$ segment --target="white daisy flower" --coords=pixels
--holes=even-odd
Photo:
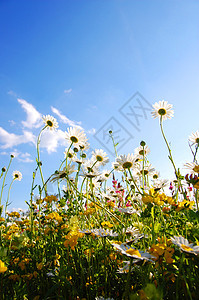
[[[109,160],[106,153],[101,149],[95,149],[95,151],[92,151],[92,159],[95,161],[97,161],[97,163],[104,166],[105,164],[109,162]]]
[[[139,230],[135,227],[129,226],[131,227],[127,227],[126,230],[124,227],[123,232],[124,233],[132,235],[130,236],[138,237],[140,234]]]
[[[148,164],[150,163],[144,165],[144,170],[143,167],[142,163],[138,164],[137,163],[137,168],[133,171],[135,172],[137,176],[142,176],[143,172],[145,176],[151,176],[155,170],[154,167],[153,169],[151,164]]]
[[[174,238],[171,238],[172,243],[176,245],[184,252],[193,254],[198,255],[199,253],[199,246],[194,246],[194,245],[192,242],[191,245],[188,241],[188,240],[181,236],[174,236]]]
[[[198,174],[199,172],[199,165],[197,163],[193,162],[189,163],[188,162],[184,164],[184,167],[189,170],[190,174]]]
[[[100,297],[95,297],[95,300],[114,300],[114,298],[105,298],[102,296],[98,296]]]
[[[55,130],[59,127],[57,121],[54,117],[50,115],[47,115],[42,117],[44,123],[47,127],[49,130]]]
[[[152,179],[155,180],[159,179],[160,175],[160,172],[159,172],[155,170],[154,170],[152,174],[151,175]]]
[[[69,129],[68,127],[68,132],[64,133],[66,134],[66,139],[70,146],[73,142],[73,146],[77,148],[79,148],[81,145],[82,147],[87,143],[87,139],[85,134],[84,131],[77,127],[70,127]]]
[[[197,130],[196,132],[191,134],[189,137],[189,141],[190,141],[194,144],[199,144],[199,131]]]
[[[90,160],[86,160],[83,164],[84,172],[83,170],[84,176],[91,178],[95,177],[100,175],[98,167],[94,164],[96,163],[91,159]]]
[[[152,257],[153,258],[155,257],[146,252],[141,251],[129,246],[126,244],[120,244],[111,243],[112,245],[113,246],[123,254],[129,257],[134,258],[140,260],[145,260],[152,261]]]
[[[140,146],[136,148],[135,151],[135,155],[139,156],[139,158],[142,158],[144,154],[145,157],[146,156],[150,153],[150,150],[148,146],[143,146],[145,147],[142,146]]]
[[[66,156],[64,157],[72,160],[77,156],[75,152],[70,148],[65,148],[64,155]]]
[[[153,188],[156,189],[160,189],[164,187],[168,186],[169,182],[168,180],[164,179],[158,179],[154,180]]]
[[[166,120],[167,118],[170,119],[174,116],[174,111],[172,109],[173,105],[167,103],[169,102],[163,100],[162,101],[156,102],[153,106],[154,110],[151,113],[153,118],[157,118],[157,117],[161,118],[162,116],[162,120]]]
[[[101,187],[101,185],[97,178],[90,179],[92,180],[92,188],[95,190]]]
[[[119,170],[124,169],[129,169],[133,167],[134,165],[135,167],[135,163],[137,159],[137,156],[132,154],[129,154],[125,155],[120,155],[120,156],[116,158],[116,162],[114,164],[114,168],[118,168]]]
[[[139,215],[140,217],[140,212],[132,207],[125,207],[123,208],[118,208],[118,212],[119,210],[120,212],[128,215],[135,214]]]
[[[21,181],[22,177],[22,173],[19,171],[13,171],[12,175],[14,180],[16,180]]]
[[[107,181],[110,176],[111,172],[110,170],[106,170],[102,171],[102,172],[98,180],[98,181],[102,182]]]
[[[74,172],[76,172],[75,167],[75,165],[68,165],[67,168],[65,166],[62,171],[56,171],[54,175],[53,176],[50,181],[52,182],[56,182],[55,181],[60,179],[62,180],[64,179],[69,175],[70,175]]]
[[[90,145],[87,141],[83,144],[82,144],[78,147],[81,149],[79,150],[86,151],[90,148]]]
[[[106,230],[102,228],[98,228],[100,229],[91,229],[91,233],[97,236],[98,237],[114,237],[118,236],[118,234],[114,232],[113,231],[113,230],[106,229]]]

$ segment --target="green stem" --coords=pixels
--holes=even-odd
[[[117,145],[116,143],[115,145],[114,139],[112,133],[112,131],[109,131],[110,136],[112,140],[115,152],[116,158],[118,156],[116,147]]]
[[[11,188],[13,183],[15,179],[14,177],[11,183],[8,191],[8,195],[5,207],[5,219],[6,221],[6,217],[7,211],[8,203],[10,195]],[[6,222],[7,224],[7,221]]]
[[[3,191],[5,184],[5,180],[9,169],[11,164],[12,160],[14,157],[15,156],[11,155],[10,161],[7,169],[5,173],[2,185],[0,199],[0,205],[1,207],[1,203],[3,192]]]
[[[175,165],[173,159],[170,147],[167,140],[163,130],[162,120],[162,116],[161,115],[160,122],[160,126],[162,134],[168,149],[169,153],[169,158],[172,163],[173,167],[174,167],[175,173],[177,179],[179,178],[179,174],[178,173]]]
[[[130,279],[132,264],[132,259],[130,259],[129,271],[128,272],[126,284],[125,289],[123,296],[123,299],[128,300],[129,291]]]
[[[44,187],[45,192],[45,196],[47,196],[47,191],[44,180],[42,171],[41,166],[40,158],[39,147],[41,134],[45,129],[47,126],[47,125],[43,127],[39,134],[37,141],[37,162],[39,169],[41,177],[42,182]]]

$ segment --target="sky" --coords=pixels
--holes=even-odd
[[[30,0],[0,0],[0,104],[0,157],[1,167],[8,165],[11,152],[15,156],[7,175],[2,204],[6,202],[9,185],[12,180],[12,171],[19,170],[23,177],[20,183],[15,180],[10,195],[10,209],[19,208],[28,209],[25,201],[29,201],[33,172],[36,167],[36,143],[38,135],[43,126],[42,116],[49,114],[56,118],[59,124],[57,134],[42,133],[40,148],[42,165],[45,179],[49,177],[59,166],[64,157],[66,142],[64,134],[68,127],[78,125],[84,129],[91,145],[90,152],[95,149],[104,149],[112,162],[115,158],[112,145],[107,134],[108,130],[113,130],[120,154],[132,153],[143,139],[151,149],[149,160],[156,169],[160,171],[162,178],[174,179],[173,169],[168,159],[168,153],[161,134],[158,120],[151,117],[151,111],[153,103],[164,100],[173,105],[174,118],[164,121],[165,133],[170,144],[176,166],[183,169],[183,163],[193,160],[188,143],[188,137],[199,129],[198,119],[199,103],[199,0],[94,0],[44,0],[40,1]]]

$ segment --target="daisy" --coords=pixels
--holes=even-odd
[[[91,178],[101,175],[99,173],[98,167],[94,164],[96,163],[91,159],[90,160],[86,160],[83,164],[84,171],[82,172],[84,172],[84,176]]]
[[[62,180],[64,179],[69,175],[70,175],[74,172],[76,172],[75,167],[75,165],[68,165],[66,170],[66,167],[63,167],[65,168],[61,171],[56,171],[54,175],[53,176],[50,181],[52,182],[56,182],[55,181],[60,179]]]
[[[95,190],[101,187],[101,185],[97,178],[93,178],[92,181],[92,188]]]
[[[20,171],[13,171],[12,175],[14,180],[16,180],[21,181],[22,177],[22,175]]]
[[[70,127],[69,129],[68,127],[68,132],[64,133],[66,134],[66,137],[65,137],[67,141],[70,145],[72,144],[77,148],[79,148],[81,145],[82,147],[87,143],[87,139],[85,134],[84,131],[79,128],[75,127]]]
[[[49,130],[56,130],[58,128],[58,124],[56,119],[52,116],[48,115],[44,116],[42,118],[45,125]]]
[[[128,215],[135,214],[136,214],[140,216],[140,212],[135,209],[132,207],[127,207],[123,208],[118,208],[118,212],[119,210],[120,212]]]
[[[105,298],[102,296],[98,296],[100,297],[96,297],[95,300],[114,300],[114,298]]]
[[[106,153],[101,149],[95,149],[95,151],[92,151],[92,159],[95,161],[97,161],[97,163],[104,166],[105,164],[109,162],[109,160]]]
[[[154,179],[153,188],[156,190],[158,190],[164,187],[168,186],[169,182],[168,180],[164,179],[156,179],[155,181]]]
[[[134,258],[140,260],[146,260],[151,261],[153,262],[152,258],[154,258],[155,257],[150,254],[149,253],[138,250],[125,244],[117,245],[119,244],[111,243],[112,245],[113,246],[123,254],[131,258]]]
[[[84,144],[80,145],[80,149],[83,151],[87,151],[90,147],[90,144],[86,141]]]
[[[143,172],[145,176],[149,176],[147,175],[151,176],[155,170],[154,167],[153,169],[151,164],[148,164],[144,165],[144,169],[143,170],[143,165],[141,164],[138,165],[137,163],[137,169],[135,171],[136,175],[141,176],[142,176]]]
[[[154,170],[152,174],[151,175],[153,180],[155,180],[159,179],[160,175],[160,172],[159,172],[155,170]]]
[[[114,237],[118,236],[118,234],[114,232],[113,231],[113,230],[106,229],[106,230],[102,228],[98,228],[100,229],[93,229],[92,228],[91,233],[97,236],[98,237]]]
[[[193,162],[189,163],[184,164],[184,167],[190,170],[188,171],[192,174],[198,174],[199,172],[199,165],[197,163]]]
[[[150,153],[150,150],[148,146],[142,147],[144,146],[140,146],[136,148],[135,151],[135,155],[139,156],[139,158],[143,157],[143,155],[146,156]]]
[[[120,170],[121,168],[125,169],[129,169],[133,167],[135,164],[137,157],[137,156],[132,154],[128,154],[126,155],[120,155],[120,156],[116,158],[116,162],[114,164],[114,168],[118,168]]]
[[[110,176],[111,172],[110,170],[104,170],[101,174],[98,180],[98,181],[102,182],[107,181]]]
[[[194,246],[194,245],[192,242],[191,245],[188,241],[188,240],[181,236],[177,237],[179,236],[174,236],[174,238],[171,238],[172,243],[178,246],[183,252],[190,253],[197,255],[199,254],[199,246]]]
[[[73,160],[74,160],[77,155],[76,154],[71,148],[65,148],[64,154],[66,159],[67,158]]]
[[[158,102],[156,102],[153,106],[154,110],[151,113],[153,118],[157,118],[158,117],[163,119],[161,120],[166,120],[167,118],[170,119],[174,116],[174,111],[172,109],[173,105],[167,103],[169,102],[163,100]]]
[[[190,141],[194,144],[199,144],[199,131],[195,131],[197,132],[191,134],[191,136],[189,136],[189,141]]]

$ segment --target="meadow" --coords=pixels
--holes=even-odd
[[[115,153],[115,159],[110,170],[105,169],[109,159],[107,153],[100,149],[95,149],[90,157],[86,156],[89,145],[85,132],[77,127],[69,127],[64,135],[69,146],[65,150],[61,165],[57,167],[57,171],[45,180],[41,168],[45,162],[40,160],[40,141],[45,130],[55,130],[59,127],[56,119],[49,115],[43,116],[43,126],[37,140],[37,157],[31,185],[31,197],[27,201],[27,211],[8,211],[10,192],[14,181],[23,179],[20,171],[12,171],[13,178],[9,185],[7,200],[2,206],[2,198],[5,192],[5,185],[8,179],[7,174],[11,171],[13,156],[11,156],[9,166],[1,168],[0,181],[1,187],[0,203],[0,300],[10,300],[79,299],[83,300],[124,299],[154,300],[159,299],[199,299],[199,214],[198,210],[199,168],[197,157],[199,142],[199,132],[192,133],[189,138],[190,149],[193,155],[193,161],[185,163],[187,174],[183,176],[180,170],[176,168],[171,149],[164,132],[163,124],[173,117],[172,105],[162,100],[153,105],[152,117],[159,120],[161,134],[167,148],[169,157],[168,164],[172,164],[176,180],[162,179],[158,171],[153,168],[148,159],[150,149],[143,140],[133,153],[118,155],[117,145],[114,141],[114,132],[109,131]],[[48,193],[48,183],[56,184],[57,193],[52,195]]]

